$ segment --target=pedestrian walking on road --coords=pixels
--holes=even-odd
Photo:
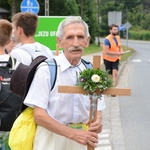
[[[106,69],[112,77],[113,81],[113,86],[116,87],[117,85],[118,77],[119,61],[121,57],[122,53],[123,55],[123,50],[121,45],[120,36],[118,34],[118,26],[114,24],[112,24],[111,26],[110,24],[109,31],[110,29],[110,34],[104,39],[103,50],[102,56],[104,63]]]

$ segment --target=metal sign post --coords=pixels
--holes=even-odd
[[[45,16],[49,16],[49,0],[45,0]]]
[[[128,34],[128,29],[131,28],[132,25],[127,21],[124,25],[124,26],[126,29],[126,49],[128,49],[128,37],[129,39]]]

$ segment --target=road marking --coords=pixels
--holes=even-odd
[[[94,149],[96,150],[112,150],[111,146],[101,146],[103,147],[98,147]]]
[[[102,139],[104,140],[100,139],[98,145],[108,145],[109,144],[110,146],[111,143],[109,139]]]
[[[135,59],[137,60],[132,60],[132,62],[141,62],[141,60],[139,59]]]
[[[99,138],[109,138],[109,135],[111,134],[101,134],[100,133]]]
[[[149,60],[147,60],[135,59],[136,60],[132,60],[132,62],[150,62],[150,58]]]

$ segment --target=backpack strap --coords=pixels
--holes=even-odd
[[[47,59],[45,62],[48,64],[51,77],[51,91],[52,91],[55,85],[56,80],[57,76],[57,64],[55,59]]]
[[[52,91],[55,85],[56,80],[57,76],[57,63],[55,59],[48,59],[44,61],[48,64],[51,77],[51,91]],[[81,59],[81,61],[85,66],[86,68],[90,69],[94,68],[93,67],[92,63],[83,59]]]
[[[24,51],[28,53],[31,57],[32,61],[37,57],[42,55],[43,56],[47,57],[46,53],[43,51],[40,50],[43,48],[43,45],[41,45],[41,49],[38,49],[36,46],[35,49],[30,50],[32,49],[28,46],[23,46],[23,45],[19,47],[19,49]],[[33,50],[34,50],[34,51],[33,52]]]
[[[12,92],[16,93],[16,94],[21,96],[24,99],[29,89],[30,85],[32,81],[36,70],[39,64],[47,59],[47,57],[43,56],[39,56],[35,58],[29,66],[22,63],[19,64],[13,74],[11,78],[10,84],[10,88]],[[23,103],[20,110],[23,111],[26,107]]]
[[[86,60],[82,59],[81,60],[81,61],[85,66],[87,69],[92,69],[93,67],[92,63]]]
[[[10,71],[9,69],[10,73],[14,71],[15,69],[16,60],[17,59],[13,58],[14,57],[10,55],[10,56],[7,66],[10,65]]]
[[[15,69],[16,59],[12,57],[12,56],[8,54],[9,56],[9,60],[7,61],[1,61],[0,64],[7,64],[3,66],[0,67],[9,67],[9,73],[12,73]]]

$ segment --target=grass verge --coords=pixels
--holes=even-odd
[[[102,51],[102,47],[97,45],[98,44],[90,44],[89,47],[84,50],[84,54],[82,55],[87,55],[95,53],[100,52]]]

